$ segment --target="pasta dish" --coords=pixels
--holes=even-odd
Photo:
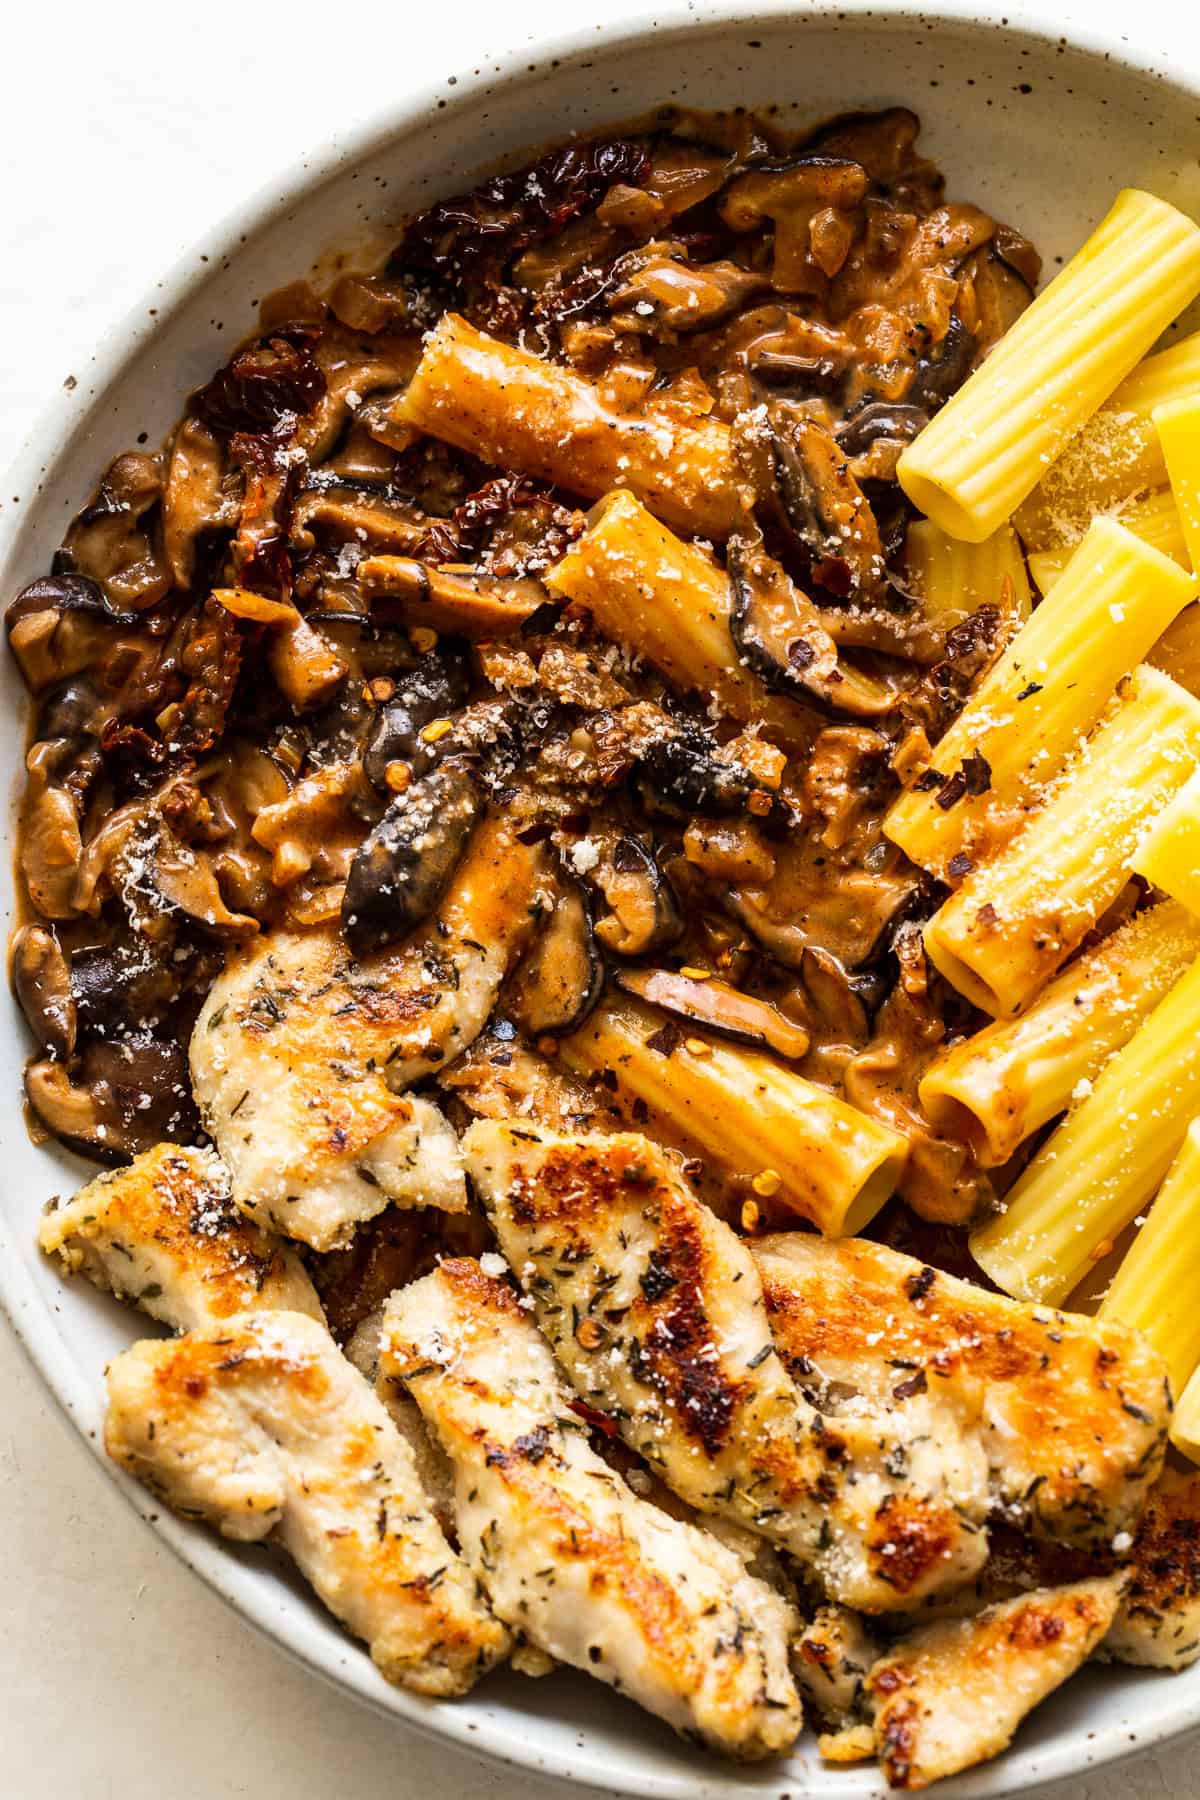
[[[1029,1711],[1092,1658],[1173,1671],[1200,1653],[1200,517],[1200,339],[1176,324],[1200,290],[1200,226],[1156,195],[1127,188],[1048,283],[1022,232],[947,192],[905,108],[786,134],[769,117],[665,111],[621,134],[565,144],[408,219],[388,261],[268,295],[255,332],[190,396],[168,442],[117,456],[45,573],[10,601],[7,634],[34,703],[18,844],[27,907],[11,948],[11,980],[36,1044],[25,1076],[30,1125],[105,1168],[40,1219],[41,1249],[158,1323],[108,1366],[107,1452],[174,1509],[244,1543],[277,1542],[387,1680],[450,1701],[504,1662],[531,1677],[573,1665],[720,1756],[784,1757],[808,1722],[830,1763],[877,1760],[892,1787],[916,1790],[1004,1751]]]

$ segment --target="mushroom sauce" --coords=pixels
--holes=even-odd
[[[189,1032],[230,947],[266,930],[339,925],[356,959],[400,941],[431,917],[479,821],[499,813],[545,858],[538,925],[481,1037],[432,1081],[452,1116],[558,1105],[566,1117],[597,1118],[622,1108],[603,1073],[581,1078],[559,1047],[608,989],[654,1011],[656,1048],[665,1058],[696,1029],[760,1047],[900,1132],[912,1146],[900,1196],[921,1219],[954,1226],[988,1208],[992,1191],[965,1144],[934,1133],[919,1111],[915,1085],[936,1048],[978,1018],[926,965],[918,927],[937,890],[881,833],[882,814],[1005,640],[1002,608],[931,617],[904,566],[909,507],[893,476],[898,455],[1030,300],[1039,260],[1025,240],[972,205],[944,201],[942,175],[917,151],[917,119],[899,110],[838,119],[798,142],[751,115],[662,113],[649,128],[558,149],[410,220],[384,268],[341,275],[325,297],[301,281],[264,303],[259,331],[195,394],[163,450],[119,455],[68,532],[50,572],[11,601],[8,635],[35,703],[19,848],[31,908],[13,943],[12,981],[38,1044],[26,1090],[39,1124],[87,1157],[120,1163],[158,1141],[203,1141],[187,1070]],[[737,528],[719,553],[733,585],[732,631],[743,676],[790,704],[789,741],[728,717],[715,694],[678,691],[544,580],[583,531],[589,499],[516,470],[488,465],[405,422],[402,401],[427,333],[446,314],[576,372],[618,413],[729,426],[739,475]],[[487,1232],[473,1217],[390,1210],[319,1262],[330,1319],[341,1336],[437,1248],[480,1248]],[[746,1228],[773,1218],[772,1184],[717,1178],[680,1133],[709,1202]],[[893,1207],[882,1229],[903,1236],[912,1218]]]

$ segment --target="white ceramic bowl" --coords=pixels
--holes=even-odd
[[[0,598],[45,569],[68,521],[111,456],[145,434],[158,443],[183,400],[254,323],[254,301],[333,247],[345,248],[521,149],[642,112],[665,100],[702,106],[783,104],[803,123],[842,110],[904,101],[922,113],[925,146],[948,172],[951,194],[971,199],[1032,235],[1049,263],[1073,249],[1122,185],[1142,185],[1196,208],[1198,91],[1143,68],[1125,46],[1068,42],[986,21],[964,0],[935,15],[893,5],[880,14],[811,0],[799,14],[734,0],[698,0],[671,20],[589,29],[530,60],[526,50],[418,96],[349,141],[335,139],[285,186],[256,199],[183,262],[137,315],[115,330],[94,361],[91,379],[57,401],[4,490],[20,500],[0,520]],[[238,1550],[157,1510],[145,1493],[104,1463],[129,1499],[197,1573],[291,1654],[396,1719],[506,1761],[622,1794],[685,1800],[881,1794],[874,1768],[839,1772],[822,1766],[810,1744],[784,1766],[739,1771],[701,1756],[600,1685],[567,1674],[536,1682],[500,1673],[460,1704],[430,1704],[388,1686],[285,1567],[260,1551]],[[33,1247],[43,1201],[78,1184],[84,1165],[27,1139],[20,1102],[20,1070],[29,1045],[8,994],[0,998],[0,1297],[47,1383],[101,1458],[102,1364],[142,1331],[142,1322],[80,1281],[65,1288]],[[1092,1669],[1036,1714],[1007,1757],[938,1791],[953,1796],[1000,1796],[1098,1766],[1200,1723],[1200,1667],[1178,1678]],[[23,692],[8,658],[1,659],[0,777],[15,796],[23,746]],[[3,905],[11,911],[11,877],[5,873]]]

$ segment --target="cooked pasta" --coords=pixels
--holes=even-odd
[[[1186,569],[1191,565],[1175,498],[1168,487],[1153,491],[1143,498],[1123,503],[1114,515],[1127,530]],[[1028,557],[1028,569],[1041,594],[1047,594],[1071,561],[1077,545],[1071,544],[1063,547],[1031,552]]]
[[[1167,1364],[1174,1394],[1181,1395],[1200,1360],[1200,1263],[1195,1252],[1200,1236],[1200,1119],[1192,1119],[1179,1152],[1130,1250],[1125,1256],[1099,1310],[1099,1316],[1141,1329]]]
[[[736,506],[729,426],[715,419],[615,411],[591,383],[574,373],[476,329],[459,315],[447,314],[425,341],[422,357],[403,398],[402,419],[490,462],[515,468],[596,499],[615,487],[628,487],[674,525],[709,536],[723,537],[734,524]]]
[[[1143,911],[1068,966],[1018,1018],[996,1022],[955,1043],[934,1062],[919,1084],[920,1102],[932,1121],[946,1136],[967,1138],[983,1167],[1003,1165],[1028,1137],[1068,1108],[1073,1098],[1085,1093],[1111,1054],[1125,1044],[1153,1008],[1200,953],[1200,925],[1183,907],[1168,901]]]
[[[1131,497],[1160,487],[1167,482],[1166,462],[1152,416],[1155,408],[1178,397],[1200,391],[1200,333],[1196,333],[1141,362],[1068,445],[1015,515],[1015,523],[1028,551],[1068,544],[1082,533],[1093,514],[1119,505]]]
[[[861,1231],[893,1191],[908,1152],[903,1137],[762,1053],[724,1043],[698,1031],[684,1035],[667,1027],[646,1007],[627,1001],[603,1003],[580,1030],[562,1042],[559,1054],[572,1071],[612,1082],[640,1121],[665,1127],[669,1138],[702,1153],[727,1174],[759,1181],[764,1192],[830,1236]]]
[[[677,687],[715,698],[725,711],[746,724],[762,724],[782,742],[802,745],[812,740],[811,720],[788,697],[771,693],[741,664],[730,632],[731,594],[729,577],[704,549],[675,537],[633,494],[616,490],[590,512],[588,528],[546,578],[552,589],[584,607],[600,630],[645,657]]]
[[[1147,661],[1161,669],[1191,693],[1200,696],[1200,604],[1194,603],[1185,607],[1148,654]]]
[[[1035,486],[1047,462],[1057,455],[1200,289],[1200,228],[1177,209],[1141,190],[1125,189],[1086,243],[1009,331],[994,352],[900,458],[898,476],[911,500],[952,535],[978,542],[993,534]]]
[[[1026,1006],[1069,957],[1126,883],[1140,837],[1150,819],[1186,782],[1200,759],[1200,703],[1159,671],[1142,666],[1109,717],[1090,738],[1043,805],[1005,849],[966,878],[924,928],[928,956],[953,985],[994,1017],[1009,1017]]]
[[[1178,1399],[1170,1428],[1170,1439],[1175,1448],[1194,1463],[1200,1464],[1200,1368],[1192,1376]]]
[[[944,879],[960,852],[972,857],[995,844],[997,829],[1010,831],[1082,737],[1095,725],[1121,677],[1136,665],[1196,591],[1195,580],[1111,519],[1095,521],[1052,595],[1039,606],[938,743],[925,774],[893,803],[884,830],[914,861]]]
[[[1012,526],[1006,523],[981,543],[968,543],[951,536],[930,519],[921,519],[909,526],[905,549],[906,575],[920,596],[926,611],[940,618],[964,619],[982,606],[993,606],[1019,622],[1029,618],[1031,599],[1029,578],[1021,548]]]
[[[1162,402],[1153,410],[1152,418],[1162,446],[1172,493],[1177,506],[1189,558],[1192,568],[1200,572],[1200,391]]]
[[[1139,842],[1132,860],[1132,869],[1154,885],[1184,904],[1193,915],[1200,915],[1200,776],[1199,772],[1190,778],[1163,810],[1154,817]]]
[[[1200,1035],[1195,1026],[1200,1001],[1200,962],[1196,962],[1165,996],[1128,1043],[1104,1067],[1092,1089],[1044,1145],[1009,1192],[1003,1210],[970,1237],[975,1260],[1001,1289],[1021,1299],[1060,1304],[1105,1254],[1154,1193],[1171,1164],[1200,1105]]]

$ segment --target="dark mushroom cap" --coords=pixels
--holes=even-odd
[[[484,800],[478,780],[465,762],[457,759],[440,765],[397,797],[354,855],[346,884],[340,915],[347,940],[355,956],[365,956],[407,934],[434,911],[464,853],[470,833],[482,814]]]

